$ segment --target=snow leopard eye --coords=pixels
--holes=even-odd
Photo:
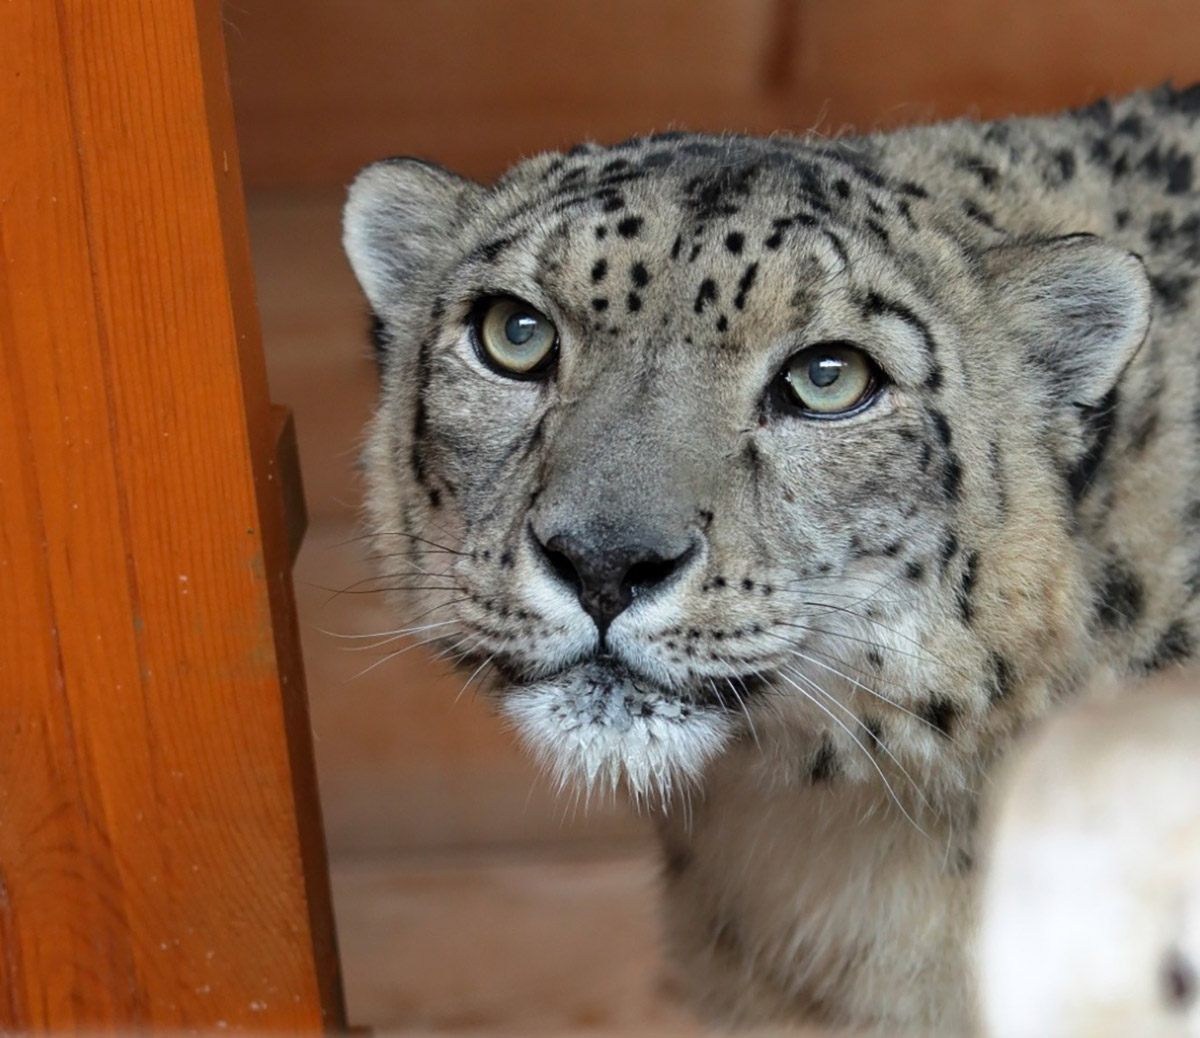
[[[807,417],[828,418],[845,416],[867,406],[874,398],[880,382],[878,370],[872,361],[858,348],[845,343],[825,343],[803,349],[789,358],[782,373],[789,400]]]
[[[474,323],[477,344],[483,360],[499,373],[515,377],[534,377],[546,371],[553,361],[558,343],[557,328],[547,317],[524,301],[509,297],[485,299],[476,308]]]

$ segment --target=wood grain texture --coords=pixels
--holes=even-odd
[[[576,0],[409,0],[241,0],[227,9],[230,56],[248,183],[260,187],[346,183],[360,165],[387,154],[406,153],[434,159],[468,175],[487,178],[527,154],[588,138],[611,140],[669,127],[755,132],[866,129],[965,114],[992,116],[1046,111],[1174,78],[1180,83],[1200,78],[1200,7],[1190,0],[1054,0]]]
[[[256,319],[217,5],[187,0],[11,0],[0,11],[0,313],[0,1026],[0,1030],[72,1030],[105,1027],[312,1030],[341,1024],[337,970],[278,480],[273,470],[274,440]]]

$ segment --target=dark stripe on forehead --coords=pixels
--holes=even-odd
[[[926,323],[904,304],[883,297],[873,291],[865,299],[863,305],[864,316],[869,318],[879,316],[894,317],[907,323],[920,335],[928,353],[933,354],[936,350],[936,343]]]

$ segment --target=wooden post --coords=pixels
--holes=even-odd
[[[0,690],[0,1031],[112,1028],[313,1031],[344,1025],[274,439],[253,289],[217,0],[8,0],[0,6]]]

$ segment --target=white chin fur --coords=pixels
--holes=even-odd
[[[535,759],[555,777],[560,787],[577,784],[589,797],[594,791],[614,792],[623,781],[635,799],[668,798],[674,790],[697,781],[704,766],[720,752],[733,732],[731,723],[715,708],[683,702],[678,696],[639,684],[596,665],[585,665],[549,681],[514,688],[503,695],[502,709]]]

